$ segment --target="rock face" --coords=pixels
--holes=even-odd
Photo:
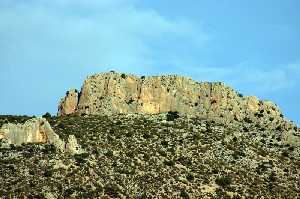
[[[75,112],[77,107],[78,101],[78,91],[76,89],[72,89],[74,90],[71,90],[66,93],[66,97],[62,99],[58,108],[59,112],[59,115],[67,115]]]
[[[163,76],[141,77],[113,72],[102,73],[91,76],[86,79],[79,95],[74,89],[68,92],[59,105],[59,110],[58,115],[79,114],[97,115],[102,114],[125,113],[149,113],[153,114],[171,111],[177,111],[184,114],[208,116],[212,115],[224,117],[225,116],[231,119],[242,120],[250,114],[264,112],[277,117],[282,114],[276,105],[268,101],[262,101],[253,96],[248,97],[244,97],[231,88],[222,83],[196,82],[189,78],[173,75]]]
[[[85,152],[78,143],[76,137],[73,135],[69,135],[67,142],[64,142],[53,130],[48,122],[45,118],[34,118],[27,121],[23,124],[15,124],[9,123],[2,126],[0,130],[0,140],[5,140],[9,144],[20,145],[24,143],[35,143],[46,144],[44,143],[53,144],[60,152],[67,152],[71,154],[79,154]]]
[[[76,137],[73,135],[69,135],[68,139],[68,143],[66,144],[66,148],[65,150],[70,153],[73,154],[80,154],[84,152],[81,147],[78,143]]]
[[[6,139],[9,144],[21,145],[23,143],[48,143],[53,144],[60,150],[64,150],[64,143],[59,137],[52,129],[50,125],[46,119],[44,118],[34,118],[32,119],[27,121],[23,124],[4,124],[0,130],[0,139]]]

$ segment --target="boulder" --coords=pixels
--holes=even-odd
[[[0,132],[0,139],[5,139],[9,144],[20,145],[24,143],[47,143],[55,145],[57,149],[63,151],[65,146],[64,147],[65,144],[53,130],[48,122],[45,118],[34,118],[27,121],[23,124],[10,124],[12,123],[5,124],[1,127]]]
[[[81,147],[78,143],[76,137],[73,135],[69,135],[67,145],[66,143],[66,148],[65,150],[71,154],[80,154],[84,152]]]

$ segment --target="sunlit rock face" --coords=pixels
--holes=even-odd
[[[12,123],[5,124],[1,127],[0,132],[0,139],[4,139],[10,144],[20,145],[24,143],[47,143],[54,144],[58,149],[63,150],[64,148],[64,141],[60,140],[58,135],[53,131],[50,125],[46,119],[44,118],[34,118],[27,121],[23,124],[10,124]]]
[[[140,77],[134,75],[111,72],[97,74],[90,76],[85,80],[80,93],[77,93],[74,89],[68,92],[59,105],[59,110],[58,115],[79,114],[97,115],[102,114],[127,113],[142,113],[153,114],[171,111],[177,111],[184,114],[194,115],[222,117],[226,119],[234,119],[241,120],[258,112],[266,112],[276,118],[280,116],[281,112],[276,105],[271,102],[266,101],[262,101],[253,96],[248,97],[244,97],[228,86],[219,82],[197,82],[187,77],[183,77],[175,75]]]
[[[66,115],[71,114],[75,112],[78,104],[78,91],[75,89],[73,89],[67,92],[65,97],[61,100],[58,108],[59,114],[60,115]]]

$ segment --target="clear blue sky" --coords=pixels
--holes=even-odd
[[[245,95],[255,95],[262,99],[272,100],[281,107],[287,118],[300,124],[300,88],[300,0],[201,0],[174,0],[170,1],[154,0],[36,0],[0,0],[0,114],[18,114],[39,115],[47,112],[56,113],[58,102],[68,88],[80,88],[85,77],[90,74],[112,70],[134,73],[140,75],[154,75],[172,73],[189,76],[198,81],[223,81]]]

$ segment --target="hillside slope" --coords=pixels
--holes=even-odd
[[[115,114],[108,116],[81,116],[71,115],[63,117],[57,117],[47,118],[55,132],[65,141],[69,135],[74,135],[86,153],[73,155],[57,151],[53,145],[45,144],[25,144],[21,146],[12,146],[4,147],[3,142],[0,151],[0,195],[7,198],[154,198],[300,198],[300,168],[299,147],[300,129],[287,122],[275,122],[271,116],[263,117],[252,114],[260,120],[251,120],[250,117],[242,121],[231,120],[225,122],[222,118],[179,115],[175,113],[168,114]],[[5,123],[24,123],[29,117],[0,116],[0,126]]]

